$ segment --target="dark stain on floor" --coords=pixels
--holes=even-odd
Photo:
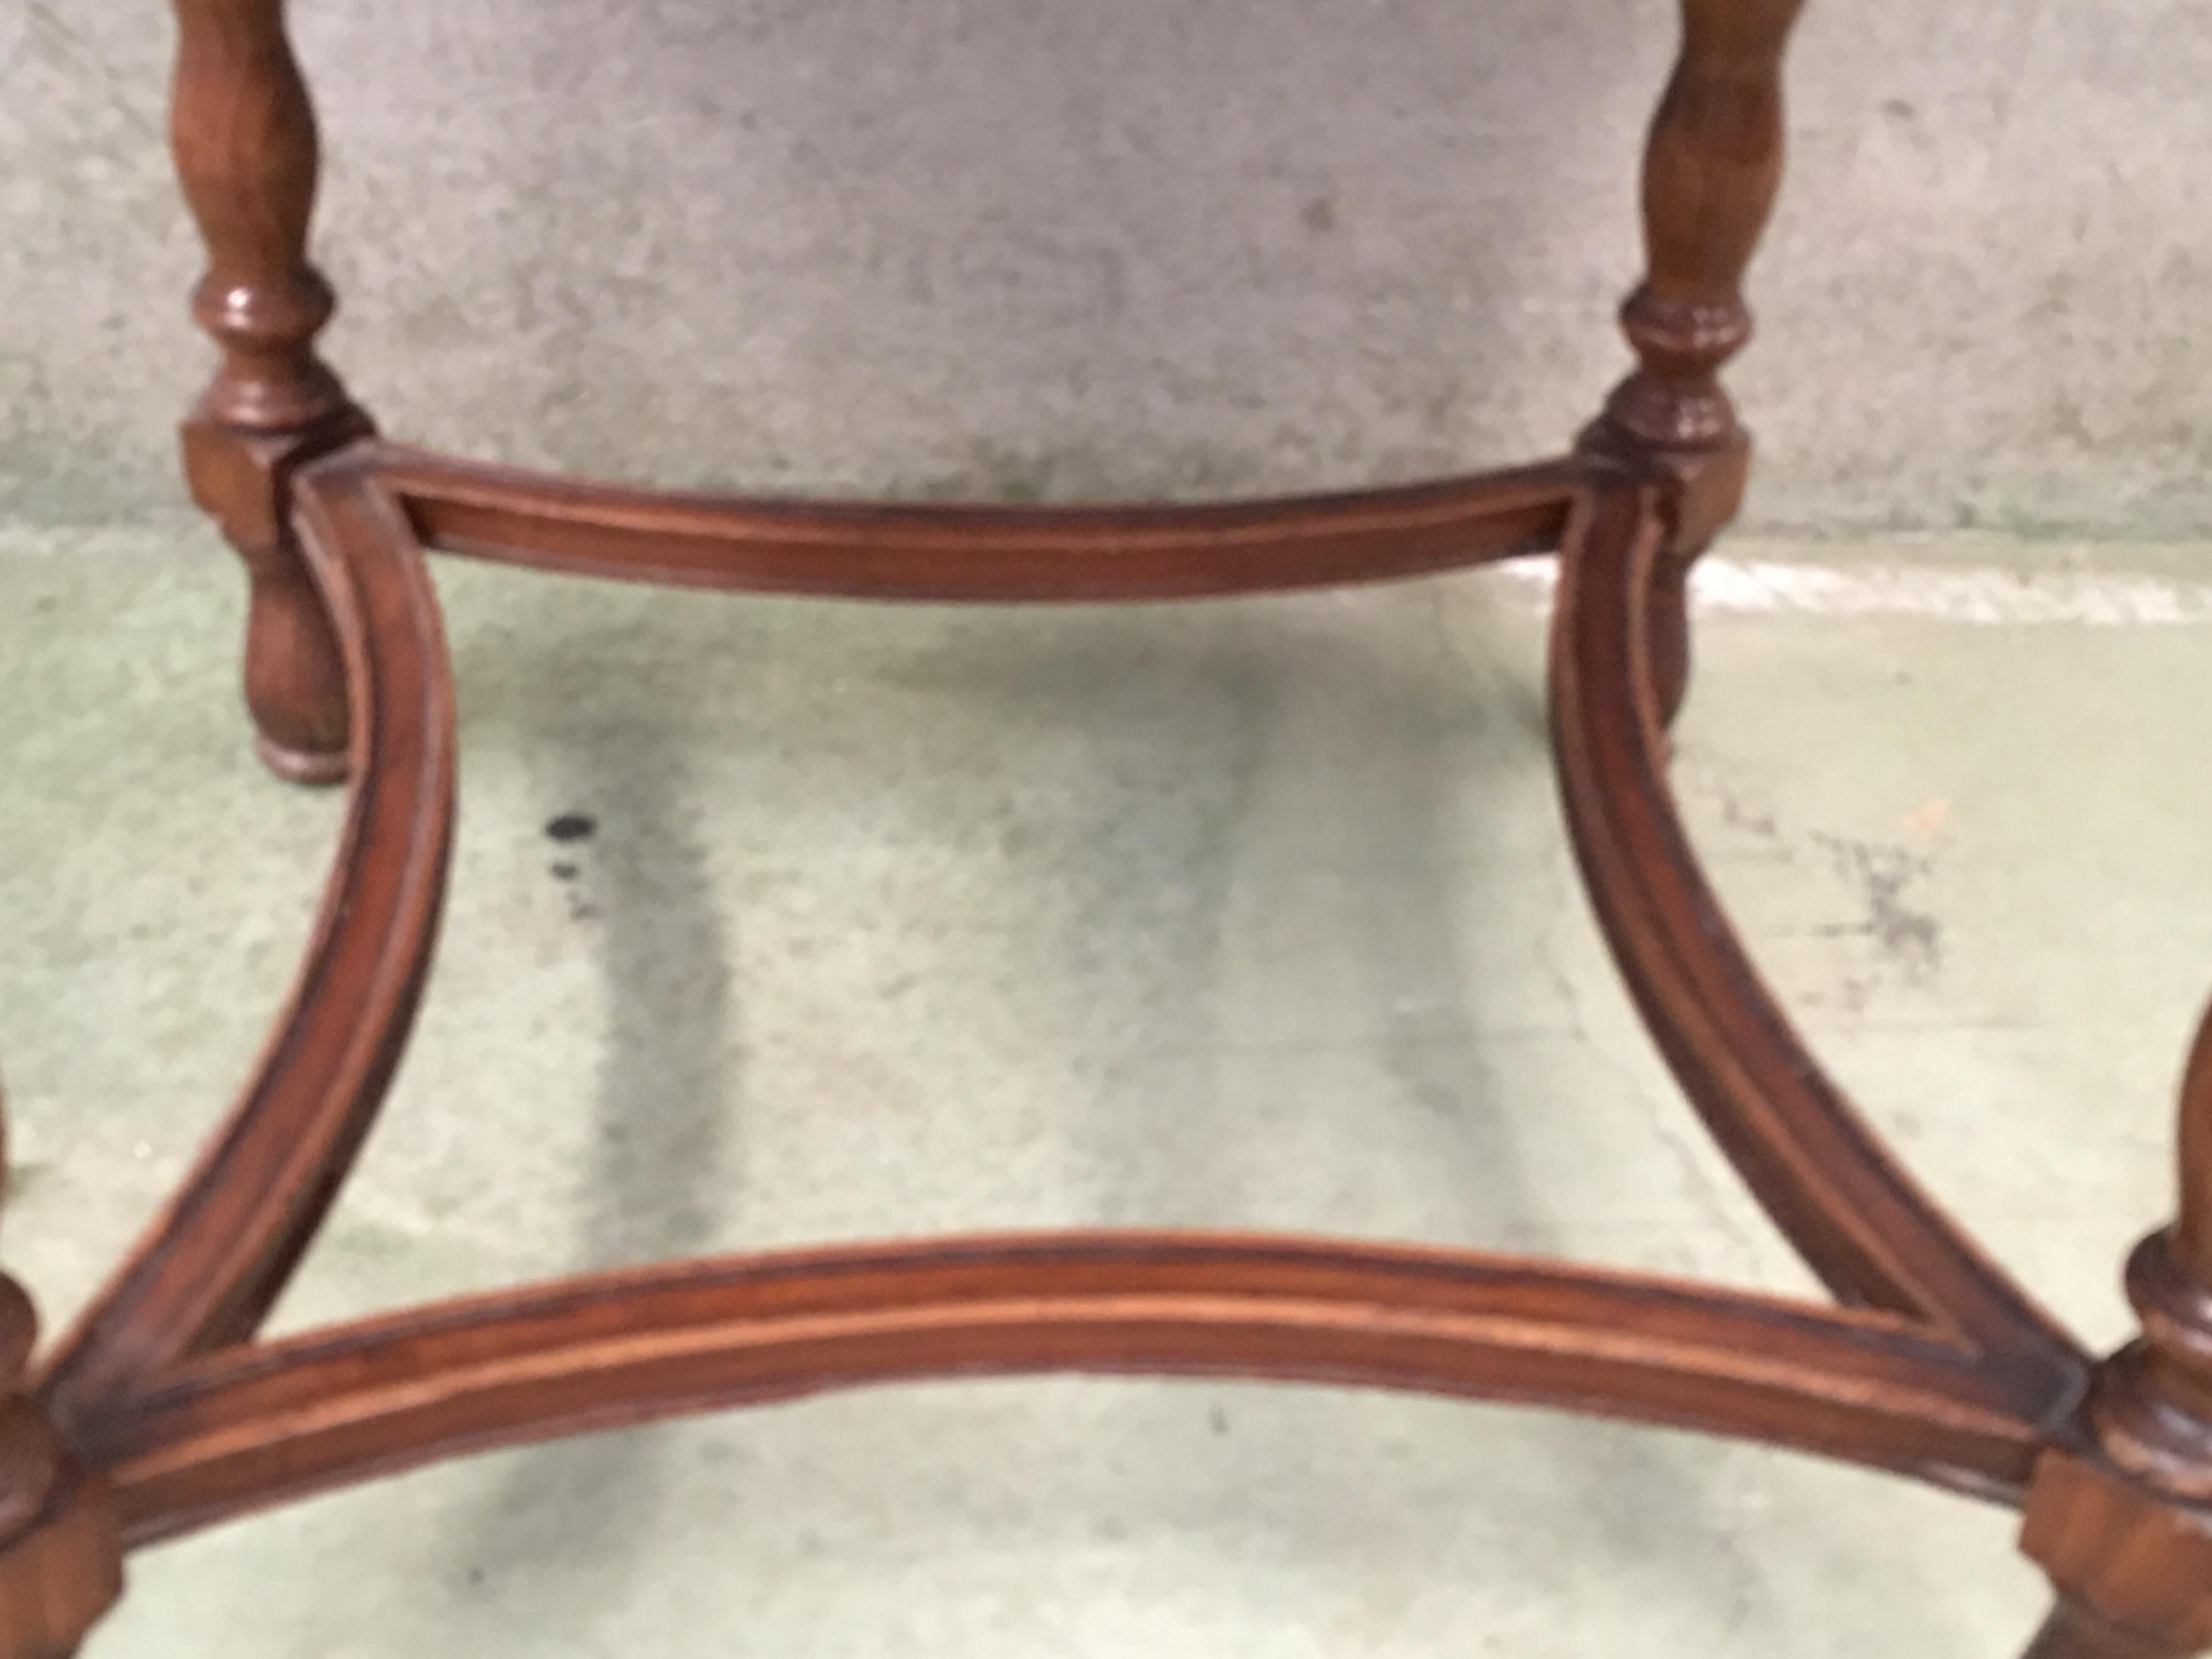
[[[1908,891],[1914,881],[1929,872],[1929,860],[1906,848],[1817,833],[1814,839],[1831,857],[1838,873],[1858,890],[1866,908],[1864,921],[1834,931],[1865,933],[1908,984],[1925,984],[1940,971],[1942,962],[1942,930],[1938,918],[1908,902]]]

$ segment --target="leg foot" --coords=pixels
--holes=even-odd
[[[2037,1659],[2181,1659],[2212,1649],[2212,1014],[2202,1024],[2183,1079],[2179,1146],[2181,1219],[2140,1244],[2127,1266],[2126,1285],[2143,1333],[2099,1367],[2068,1442],[2044,1452],[2029,1490],[2022,1538],[2024,1551],[2050,1574],[2062,1602],[2033,1652]]]
[[[270,772],[285,782],[307,787],[326,787],[343,782],[349,774],[346,751],[324,752],[289,750],[274,742],[265,732],[257,732],[254,742],[255,753]]]
[[[200,412],[185,423],[182,436],[185,473],[196,501],[214,515],[247,569],[250,588],[243,674],[245,699],[257,732],[257,750],[272,771],[289,782],[325,784],[341,781],[347,774],[349,718],[343,659],[321,596],[313,585],[289,520],[289,473],[300,463],[368,433],[372,428],[359,412],[345,407],[311,428],[275,435],[245,433]]]
[[[2179,1650],[2147,1642],[2069,1597],[2062,1597],[2027,1650],[2023,1659],[2186,1659]]]
[[[293,568],[283,576],[269,572],[267,560],[256,560],[246,634],[245,674],[246,700],[256,728],[256,751],[272,772],[287,781],[319,786],[342,781],[348,771],[348,714],[343,663],[331,623],[293,549],[287,545],[276,551]]]
[[[2212,1646],[2212,1510],[2112,1462],[2111,1441],[2102,1447],[2048,1449],[2039,1460],[2028,1496],[2021,1540],[2024,1552],[2047,1571],[2059,1596],[2058,1605],[2030,1651],[2034,1659],[2186,1659]],[[2114,1361],[2098,1387],[2129,1360],[2125,1353]]]
[[[28,1299],[15,1281],[0,1276],[0,1659],[67,1659],[122,1590],[120,1549],[114,1508],[101,1481],[77,1463],[24,1388],[24,1373],[35,1337],[35,1321]]]

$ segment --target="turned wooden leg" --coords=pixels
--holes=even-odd
[[[24,1372],[35,1338],[35,1319],[28,1299],[16,1281],[0,1275],[0,1659],[66,1659],[122,1591],[120,1547],[115,1513],[103,1482],[76,1462],[24,1389]]]
[[[2206,1017],[2185,1073],[2181,1102],[2179,1220],[2142,1243],[2128,1264],[2127,1287],[2144,1334],[2100,1366],[2080,1416],[2078,1440],[2044,1454],[2030,1492],[2022,1547],[2048,1571],[2059,1592],[2059,1607],[2030,1651],[2033,1659],[2181,1659],[2212,1648],[2212,1014]]]
[[[214,380],[182,430],[185,471],[195,500],[217,520],[248,568],[250,591],[245,669],[246,695],[264,760],[283,776],[299,781],[335,781],[346,771],[347,715],[342,664],[329,621],[308,577],[288,520],[289,477],[298,464],[368,431],[369,424],[313,349],[313,338],[334,309],[331,289],[305,256],[317,171],[317,138],[312,106],[284,33],[283,0],[173,0],[180,33],[171,115],[174,164],[209,253],[210,266],[194,296],[193,313],[222,354]]]
[[[1684,0],[1680,52],[1646,143],[1642,196],[1648,272],[1623,307],[1622,325],[1638,362],[1580,442],[1589,458],[1667,477],[1673,486],[1673,525],[1666,562],[1648,599],[1646,656],[1653,696],[1670,721],[1686,692],[1690,660],[1687,607],[1687,568],[1741,506],[1751,445],[1718,379],[1719,368],[1747,342],[1753,325],[1741,291],[1742,278],[1767,221],[1780,179],[1783,144],[1781,73],[1784,50],[1802,0]]]
[[[2024,1659],[2171,1659],[2175,1650],[2163,1644],[2147,1644],[2128,1630],[2111,1623],[2081,1603],[2063,1597],[2027,1650]]]
[[[120,1545],[114,1512],[103,1483],[80,1466],[26,1390],[26,1370],[35,1343],[37,1320],[27,1296],[15,1280],[0,1274],[0,1659],[66,1659],[121,1591]]]

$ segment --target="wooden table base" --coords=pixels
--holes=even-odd
[[[351,805],[306,963],[253,1077],[167,1208],[71,1330],[35,1362],[28,1299],[0,1279],[0,1659],[68,1654],[120,1589],[123,1550],[312,1492],[473,1449],[894,1378],[1060,1371],[1231,1376],[1385,1387],[1547,1405],[1747,1437],[1857,1462],[2027,1510],[2023,1544],[2057,1586],[2058,1607],[2030,1650],[2043,1659],[2175,1659],[2212,1645],[2212,1021],[2200,1036],[2183,1087],[2180,1221],[2142,1245],[2128,1272],[2142,1337],[2100,1363],[2054,1322],[1924,1195],[1804,1048],[1729,929],[1668,797],[1664,729],[1687,681],[1686,571],[1740,501],[1750,448],[1716,375],[1750,333],[1739,289],[1780,174],[1780,61],[1798,0],[1683,0],[1684,43],[1644,158],[1648,275],[1622,313],[1639,364],[1569,456],[1522,470],[1401,489],[1192,507],[921,507],[667,496],[473,465],[383,442],[312,345],[333,302],[304,253],[315,172],[314,120],[274,0],[174,0],[181,29],[173,133],[179,168],[211,257],[195,308],[224,356],[184,435],[191,485],[245,557],[252,583],[246,681],[262,755],[287,778],[350,781]],[[1405,578],[1552,549],[1562,571],[1551,647],[1553,737],[1572,839],[1602,928],[1658,1046],[1719,1143],[1836,1299],[1823,1305],[1519,1257],[1293,1237],[1111,1231],[892,1243],[683,1261],[512,1289],[263,1342],[254,1332],[313,1237],[371,1124],[424,987],[441,897],[453,802],[454,709],[424,548],[540,568],[704,587],[912,599],[1158,599]]]

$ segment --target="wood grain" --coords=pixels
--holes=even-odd
[[[1741,287],[1780,186],[1784,150],[1782,58],[1802,0],[1682,0],[1680,53],[1647,137],[1641,182],[1647,273],[1622,307],[1620,322],[1638,362],[1579,441],[1583,453],[1629,473],[1664,481],[1668,552],[1648,585],[1644,658],[1657,708],[1671,722],[1686,696],[1690,672],[1688,566],[1739,510],[1747,478],[1752,443],[1719,380],[1720,368],[1750,340],[1753,321]]]
[[[216,520],[247,567],[250,588],[244,677],[261,756],[279,775],[297,781],[331,782],[343,775],[346,751],[345,681],[339,648],[289,527],[289,475],[307,459],[359,436],[368,426],[313,343],[335,306],[330,287],[306,255],[319,159],[313,111],[285,32],[283,0],[173,0],[179,34],[171,110],[172,157],[210,262],[194,295],[193,313],[221,350],[216,374],[181,432],[185,472],[196,501]]]
[[[1359,1384],[1542,1404],[1764,1439],[2002,1496],[2014,1495],[2040,1442],[1993,1372],[1913,1322],[1527,1260],[1316,1239],[1121,1232],[921,1242],[663,1265],[499,1293],[206,1358],[104,1412],[87,1444],[114,1480],[134,1540],[152,1539],[300,1492],[465,1450],[892,1379],[1050,1371],[1202,1375]]]
[[[1744,1436],[2027,1504],[2023,1543],[2060,1592],[2035,1659],[2175,1659],[2212,1639],[2212,1019],[2183,1086],[2179,1219],[2138,1249],[2128,1274],[2142,1336],[2098,1365],[1918,1188],[1805,1049],[1731,931],[1668,794],[1663,730],[1687,684],[1689,563],[1739,507],[1751,446],[1719,374],[1752,331],[1742,286],[1781,177],[1783,56],[1800,0],[1681,0],[1682,45],[1643,155],[1645,274],[1621,311],[1636,363],[1568,458],[1507,471],[1333,495],[1182,506],[1039,507],[803,501],[671,495],[469,463],[381,442],[315,349],[334,300],[307,252],[318,164],[314,115],[276,0],[180,0],[172,149],[210,260],[193,306],[221,360],[183,434],[187,478],[249,567],[246,692],[263,754],[284,776],[354,781],[346,824],[301,975],[247,1085],[173,1201],[55,1351],[31,1365],[28,1304],[0,1276],[0,1659],[56,1659],[115,1594],[118,1536],[141,1543],[330,1486],[496,1444],[900,1378],[1054,1371],[1223,1376],[1428,1390]],[[400,1056],[433,948],[453,807],[454,711],[424,546],[537,568],[726,590],[991,601],[1165,599],[1411,577],[1556,547],[1563,569],[1552,644],[1552,730],[1571,838],[1601,922],[1647,1024],[1706,1125],[1844,1308],[1516,1258],[1310,1238],[1122,1231],[923,1241],[680,1262],[508,1290],[257,1344],[253,1334],[333,1199]]]
[[[442,896],[453,791],[453,708],[438,613],[423,567],[391,501],[343,459],[301,477],[300,526],[336,627],[354,696],[354,793],[306,962],[246,1090],[171,1202],[48,1361],[40,1390],[56,1419],[73,1428],[98,1401],[185,1355],[250,1336],[315,1231],[368,1127],[403,1048],[429,958]]]
[[[1893,1159],[1799,1041],[1746,954],[1707,882],[1670,801],[1664,775],[1666,744],[1647,667],[1638,659],[1650,638],[1639,611],[1665,548],[1659,486],[1626,481],[1595,489],[1577,508],[1557,599],[1551,655],[1553,743],[1570,831],[1593,906],[1646,1024],[1698,1113],[1765,1208],[1816,1272],[1844,1301],[1925,1317],[2003,1361],[2021,1409],[2045,1417],[2079,1395],[2089,1359],[2062,1329],[1957,1230]]]
[[[1277,591],[1422,575],[1556,546],[1582,467],[1571,459],[1431,483],[1334,495],[1190,506],[1044,507],[857,502],[679,495],[461,462],[388,445],[378,453],[379,475],[403,501],[422,541],[447,550],[542,568],[661,584],[846,597],[970,601],[1131,600]]]
[[[2039,1461],[2023,1530],[2022,1547],[2050,1573],[2060,1600],[2042,1641],[2052,1653],[2179,1659],[2212,1645],[2212,1264],[2206,1256],[2212,1209],[2212,1013],[2197,1031],[2181,1087],[2178,1222],[2143,1240],[2129,1261],[2125,1284],[2143,1332],[2098,1369],[2075,1431]]]
[[[115,1507],[104,1480],[87,1469],[27,1392],[26,1367],[35,1342],[36,1320],[28,1296],[14,1279],[0,1274],[0,1659],[60,1659],[70,1654],[122,1591],[122,1551]]]
[[[1771,214],[1782,175],[1784,130],[1781,75],[1783,54],[1802,0],[1682,0],[1680,51],[1647,137],[1641,190],[1648,271],[1622,307],[1622,325],[1639,362],[1607,402],[1605,422],[1625,442],[1653,451],[1716,449],[1731,443],[1740,428],[1735,409],[1717,380],[1719,368],[1751,337],[1752,321],[1741,283]]]

